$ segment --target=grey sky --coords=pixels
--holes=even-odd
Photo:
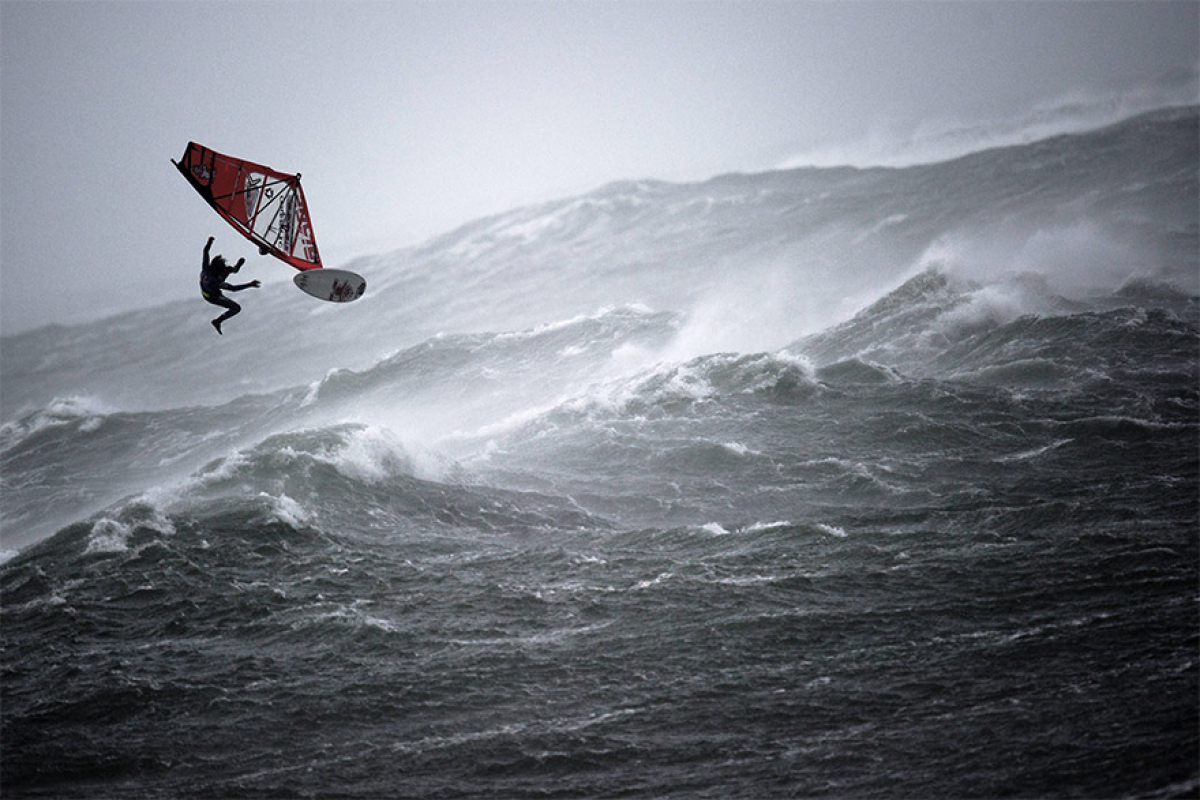
[[[51,322],[70,323],[197,293],[196,274],[205,237],[216,234],[219,252],[249,258],[253,277],[282,281],[293,274],[283,263],[263,258],[212,213],[170,165],[189,141],[302,174],[325,264],[415,243],[476,217],[630,178],[697,180],[728,171],[754,171],[795,164],[888,160],[914,141],[960,126],[1011,127],[1064,104],[1111,114],[1169,102],[1196,102],[1200,4],[1193,2],[900,3],[704,2],[18,2],[2,0],[0,15],[0,332],[11,333]]]

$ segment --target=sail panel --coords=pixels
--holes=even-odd
[[[317,269],[322,266],[299,176],[280,172],[260,164],[227,156],[191,141],[180,161],[173,163],[203,198],[231,225],[259,247],[261,253],[273,255],[299,270]]]

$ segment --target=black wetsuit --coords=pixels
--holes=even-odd
[[[232,272],[230,267],[220,268],[207,263],[200,276],[200,286],[202,295],[208,302],[227,308],[231,313],[223,315],[223,319],[232,316],[240,311],[240,305],[223,294],[223,290],[235,291],[243,287],[235,287],[225,282],[227,278]]]
[[[216,263],[210,261],[207,247],[205,247],[200,282],[201,293],[205,300],[211,303],[228,309],[225,314],[214,320],[213,324],[219,332],[221,323],[242,311],[240,305],[223,294],[223,291],[238,291],[254,286],[254,282],[235,285],[226,282],[229,275],[236,271],[236,267],[229,267],[223,260]]]

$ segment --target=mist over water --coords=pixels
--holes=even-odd
[[[1200,516],[1200,259],[1198,110],[1169,108],[1106,127],[904,168],[803,168],[684,184],[634,181],[476,221],[420,246],[344,264],[368,277],[367,296],[345,307],[319,303],[282,285],[255,292],[217,339],[204,303],[173,303],[83,326],[35,330],[0,342],[4,750],[0,779],[6,796],[593,796],[1179,796],[1197,791]]]

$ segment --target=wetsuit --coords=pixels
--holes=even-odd
[[[220,334],[221,323],[242,311],[240,305],[224,295],[222,291],[239,291],[257,285],[253,282],[235,285],[225,282],[229,275],[237,271],[241,266],[230,267],[221,260],[216,263],[211,262],[209,256],[210,241],[203,251],[203,264],[200,276],[200,285],[201,293],[205,300],[215,305],[221,306],[227,309],[226,313],[211,322]]]

